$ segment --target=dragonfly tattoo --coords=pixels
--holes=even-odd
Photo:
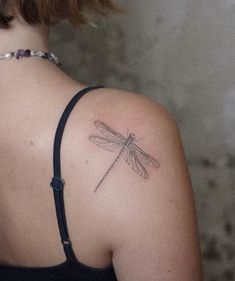
[[[148,173],[144,165],[145,164],[154,168],[159,168],[160,166],[158,161],[143,151],[140,147],[135,144],[136,138],[135,134],[132,133],[125,137],[119,133],[113,130],[104,123],[99,121],[95,121],[94,124],[95,126],[103,136],[93,135],[89,136],[89,140],[93,143],[104,149],[116,152],[120,151],[96,187],[94,191],[95,192],[101,184],[106,176],[107,176],[115,164],[122,155],[125,160],[132,168],[138,175],[145,179],[149,178],[148,177]]]

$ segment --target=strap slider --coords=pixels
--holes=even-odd
[[[53,176],[51,181],[50,186],[54,189],[60,191],[62,190],[65,183],[65,181],[63,179],[58,176]]]
[[[69,239],[68,238],[65,240],[61,240],[62,244],[65,246],[72,244],[71,243]]]

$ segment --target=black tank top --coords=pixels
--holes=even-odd
[[[80,98],[85,94],[94,89],[101,88],[104,86],[95,86],[91,87],[87,87],[76,94],[70,101],[66,107],[60,119],[55,135],[53,153],[53,166],[54,174],[50,183],[53,190],[56,212],[59,229],[62,243],[66,258],[64,263],[49,267],[22,267],[16,266],[0,265],[0,280],[3,281],[117,281],[112,264],[103,268],[97,268],[91,267],[80,262],[76,259],[69,236],[67,227],[64,207],[63,192],[64,181],[61,176],[60,150],[62,138],[65,126],[65,125],[72,110]]]

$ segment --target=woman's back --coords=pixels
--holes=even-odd
[[[164,259],[164,251],[168,251],[163,238],[166,231],[181,225],[180,220],[184,215],[184,225],[191,228],[196,227],[192,217],[194,212],[188,203],[181,206],[179,202],[190,202],[192,195],[190,190],[185,189],[189,184],[179,141],[173,120],[162,107],[146,98],[132,93],[110,89],[101,88],[89,92],[79,100],[72,111],[66,124],[61,147],[61,176],[65,180],[64,198],[66,217],[69,235],[76,258],[83,265],[102,269],[110,275],[113,261],[119,280],[144,280],[147,275],[154,276],[156,270],[160,277],[166,274],[156,265],[162,258],[162,263],[168,265],[168,254]],[[59,120],[66,106],[75,94],[86,86],[73,81],[53,66],[45,66],[38,64],[39,77],[30,74],[30,69],[25,61],[23,74],[29,75],[28,80],[22,83],[21,69],[15,69],[15,83],[2,87],[0,107],[1,164],[0,178],[1,182],[0,195],[0,224],[5,227],[0,228],[0,264],[30,267],[48,267],[62,264],[65,259],[56,217],[53,193],[50,183],[53,173],[53,142]],[[133,156],[126,163],[124,157],[120,157],[97,190],[93,192],[99,182],[118,155],[118,151],[103,149],[90,140],[90,136],[105,136],[97,128],[95,121],[103,122],[112,129],[126,137],[133,132],[136,136],[135,143],[142,149],[160,162],[159,168],[149,166],[144,163],[148,179],[132,168]],[[197,247],[189,253],[195,252],[193,260],[198,258]],[[174,241],[170,237],[168,245],[172,249]],[[186,233],[178,241],[186,241]],[[186,250],[191,242],[190,238],[185,244]],[[144,269],[139,272],[138,267],[142,264]],[[172,251],[172,259],[178,250]],[[164,217],[166,224],[160,223]]]
[[[54,203],[53,192],[50,186],[50,182],[53,175],[53,145],[56,129],[60,118],[66,106],[75,94],[86,86],[71,80],[58,70],[50,72],[54,80],[47,78],[46,69],[42,68],[39,78],[29,77],[29,84],[20,82],[23,78],[18,75],[18,79],[10,88],[8,93],[1,92],[0,110],[1,114],[0,124],[1,166],[0,178],[1,182],[0,197],[0,203],[1,225],[5,225],[0,230],[0,264],[5,264],[34,267],[50,266],[59,264],[65,261],[65,257],[61,244]],[[132,174],[131,168],[127,167],[121,168],[118,162],[114,171],[108,176],[97,191],[93,192],[97,184],[115,158],[117,153],[99,149],[89,140],[89,136],[98,132],[93,123],[97,120],[105,121],[109,125],[115,125],[114,129],[126,136],[127,126],[135,125],[135,130],[139,123],[141,115],[133,117],[133,106],[129,102],[141,99],[138,95],[117,90],[101,88],[90,91],[78,101],[70,115],[63,135],[61,149],[61,163],[62,177],[65,181],[64,196],[66,215],[69,233],[77,259],[85,264],[96,267],[104,267],[110,265],[112,260],[111,245],[111,238],[114,233],[108,228],[110,217],[108,212],[115,201],[115,194],[120,192],[120,188],[127,187],[131,184],[122,180],[126,170]]]
[[[86,86],[74,81],[50,61],[53,56],[49,53],[49,25],[55,21],[68,18],[71,22],[81,24],[85,22],[86,9],[103,14],[109,10],[117,10],[111,1],[63,1],[64,7],[60,2],[48,1],[45,7],[43,1],[35,1],[33,6],[26,4],[32,1],[14,1],[21,5],[15,10],[8,0],[0,4],[0,23],[5,29],[0,29],[0,162],[0,279],[6,281],[63,281],[116,281],[153,281],[157,280],[172,281],[201,280],[200,253],[195,209],[192,190],[179,133],[175,122],[169,113],[156,102],[135,93],[103,88],[90,91],[82,97],[71,111],[63,135],[58,131],[58,138],[62,137],[61,147],[56,145],[56,150],[61,148],[61,158],[53,162],[53,148],[56,131],[61,116],[71,99]],[[57,190],[58,176],[66,181],[62,192]],[[9,51],[18,48],[28,49],[18,52],[9,60],[12,55]],[[44,58],[32,57],[32,50],[40,50],[38,54]],[[17,61],[19,55],[30,56]],[[61,161],[61,175],[57,165]],[[69,237],[66,233],[66,218]],[[57,168],[53,172],[53,163]],[[14,18],[10,17],[12,11]]]
[[[72,95],[76,93],[72,91],[65,92],[64,96],[57,96],[59,89],[54,88],[54,93],[48,94],[46,89],[41,88],[45,95],[43,100],[38,99],[33,106],[29,106],[20,99],[20,88],[16,100],[7,104],[1,103],[1,121],[0,125],[1,145],[1,178],[0,201],[1,225],[5,225],[0,230],[1,247],[0,256],[1,263],[29,266],[46,266],[58,264],[65,260],[58,230],[52,189],[49,185],[53,172],[53,142],[57,124],[64,108]],[[94,172],[89,167],[92,159],[88,159],[89,155],[84,155],[84,148],[88,143],[84,137],[89,131],[84,129],[89,115],[96,114],[92,112],[84,111],[84,106],[79,106],[80,100],[72,113],[66,126],[61,149],[61,155],[62,175],[66,182],[64,193],[65,205],[69,231],[77,257],[88,264],[98,267],[102,267],[110,264],[111,258],[105,245],[104,237],[99,232],[97,221],[98,215],[95,211],[97,197],[89,194],[92,190],[89,180]],[[35,98],[33,91],[31,96]],[[79,253],[75,250],[79,248]]]

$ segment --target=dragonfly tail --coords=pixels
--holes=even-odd
[[[123,146],[122,148],[115,159],[110,166],[104,175],[99,182],[96,187],[93,191],[94,192],[98,189],[101,184],[106,176],[107,176],[118,160],[124,151],[125,147]]]

